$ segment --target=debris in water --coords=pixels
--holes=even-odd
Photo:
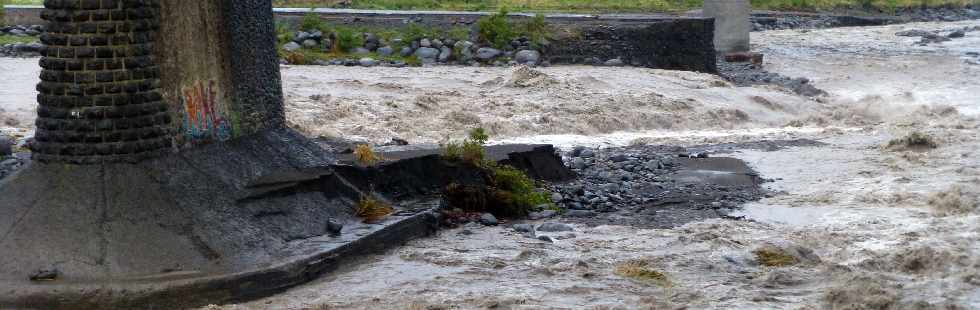
[[[794,256],[781,249],[773,247],[766,247],[768,248],[763,248],[753,251],[759,263],[765,266],[772,267],[782,267],[791,266],[799,263],[799,260]]]
[[[892,140],[887,144],[887,148],[893,150],[916,150],[933,149],[938,147],[938,145],[931,136],[925,134],[917,131],[913,131],[904,137]]]
[[[390,205],[373,197],[362,197],[357,206],[355,212],[356,216],[366,219],[365,222],[378,222],[394,212],[394,208]]]
[[[617,266],[614,273],[620,276],[643,282],[651,282],[661,286],[670,286],[670,282],[666,275],[659,271],[652,269],[649,262],[642,260],[630,260]]]

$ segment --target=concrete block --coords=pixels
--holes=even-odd
[[[715,18],[715,29],[714,42],[716,50],[721,53],[742,52],[746,52],[750,50],[750,39],[751,23],[750,19],[751,9],[751,5],[749,0],[705,0],[704,8],[703,10],[705,17],[711,17]]]

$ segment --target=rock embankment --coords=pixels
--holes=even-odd
[[[15,25],[0,27],[0,36],[11,36],[21,38],[25,38],[25,41],[29,41],[33,37],[35,42],[22,43],[12,43],[0,45],[0,57],[39,57],[41,49],[43,46],[38,40],[41,35],[44,31],[44,25]]]

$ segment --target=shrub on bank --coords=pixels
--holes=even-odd
[[[469,137],[461,142],[450,142],[445,145],[443,157],[448,160],[474,166],[486,172],[488,178],[486,186],[479,187],[456,184],[449,185],[445,190],[444,194],[451,207],[458,208],[470,212],[485,212],[504,217],[522,217],[527,215],[537,207],[545,205],[553,208],[553,203],[548,193],[537,189],[535,182],[524,172],[511,166],[501,165],[491,160],[487,160],[484,144],[490,139],[483,128],[477,128],[470,132]]]

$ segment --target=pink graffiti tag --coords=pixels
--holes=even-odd
[[[224,141],[230,139],[232,135],[230,125],[217,109],[217,94],[214,81],[208,81],[207,87],[204,86],[203,82],[199,81],[189,88],[184,89],[182,100],[184,104],[186,112],[184,126],[185,130],[185,134],[190,141],[195,144],[206,143],[214,141]]]

